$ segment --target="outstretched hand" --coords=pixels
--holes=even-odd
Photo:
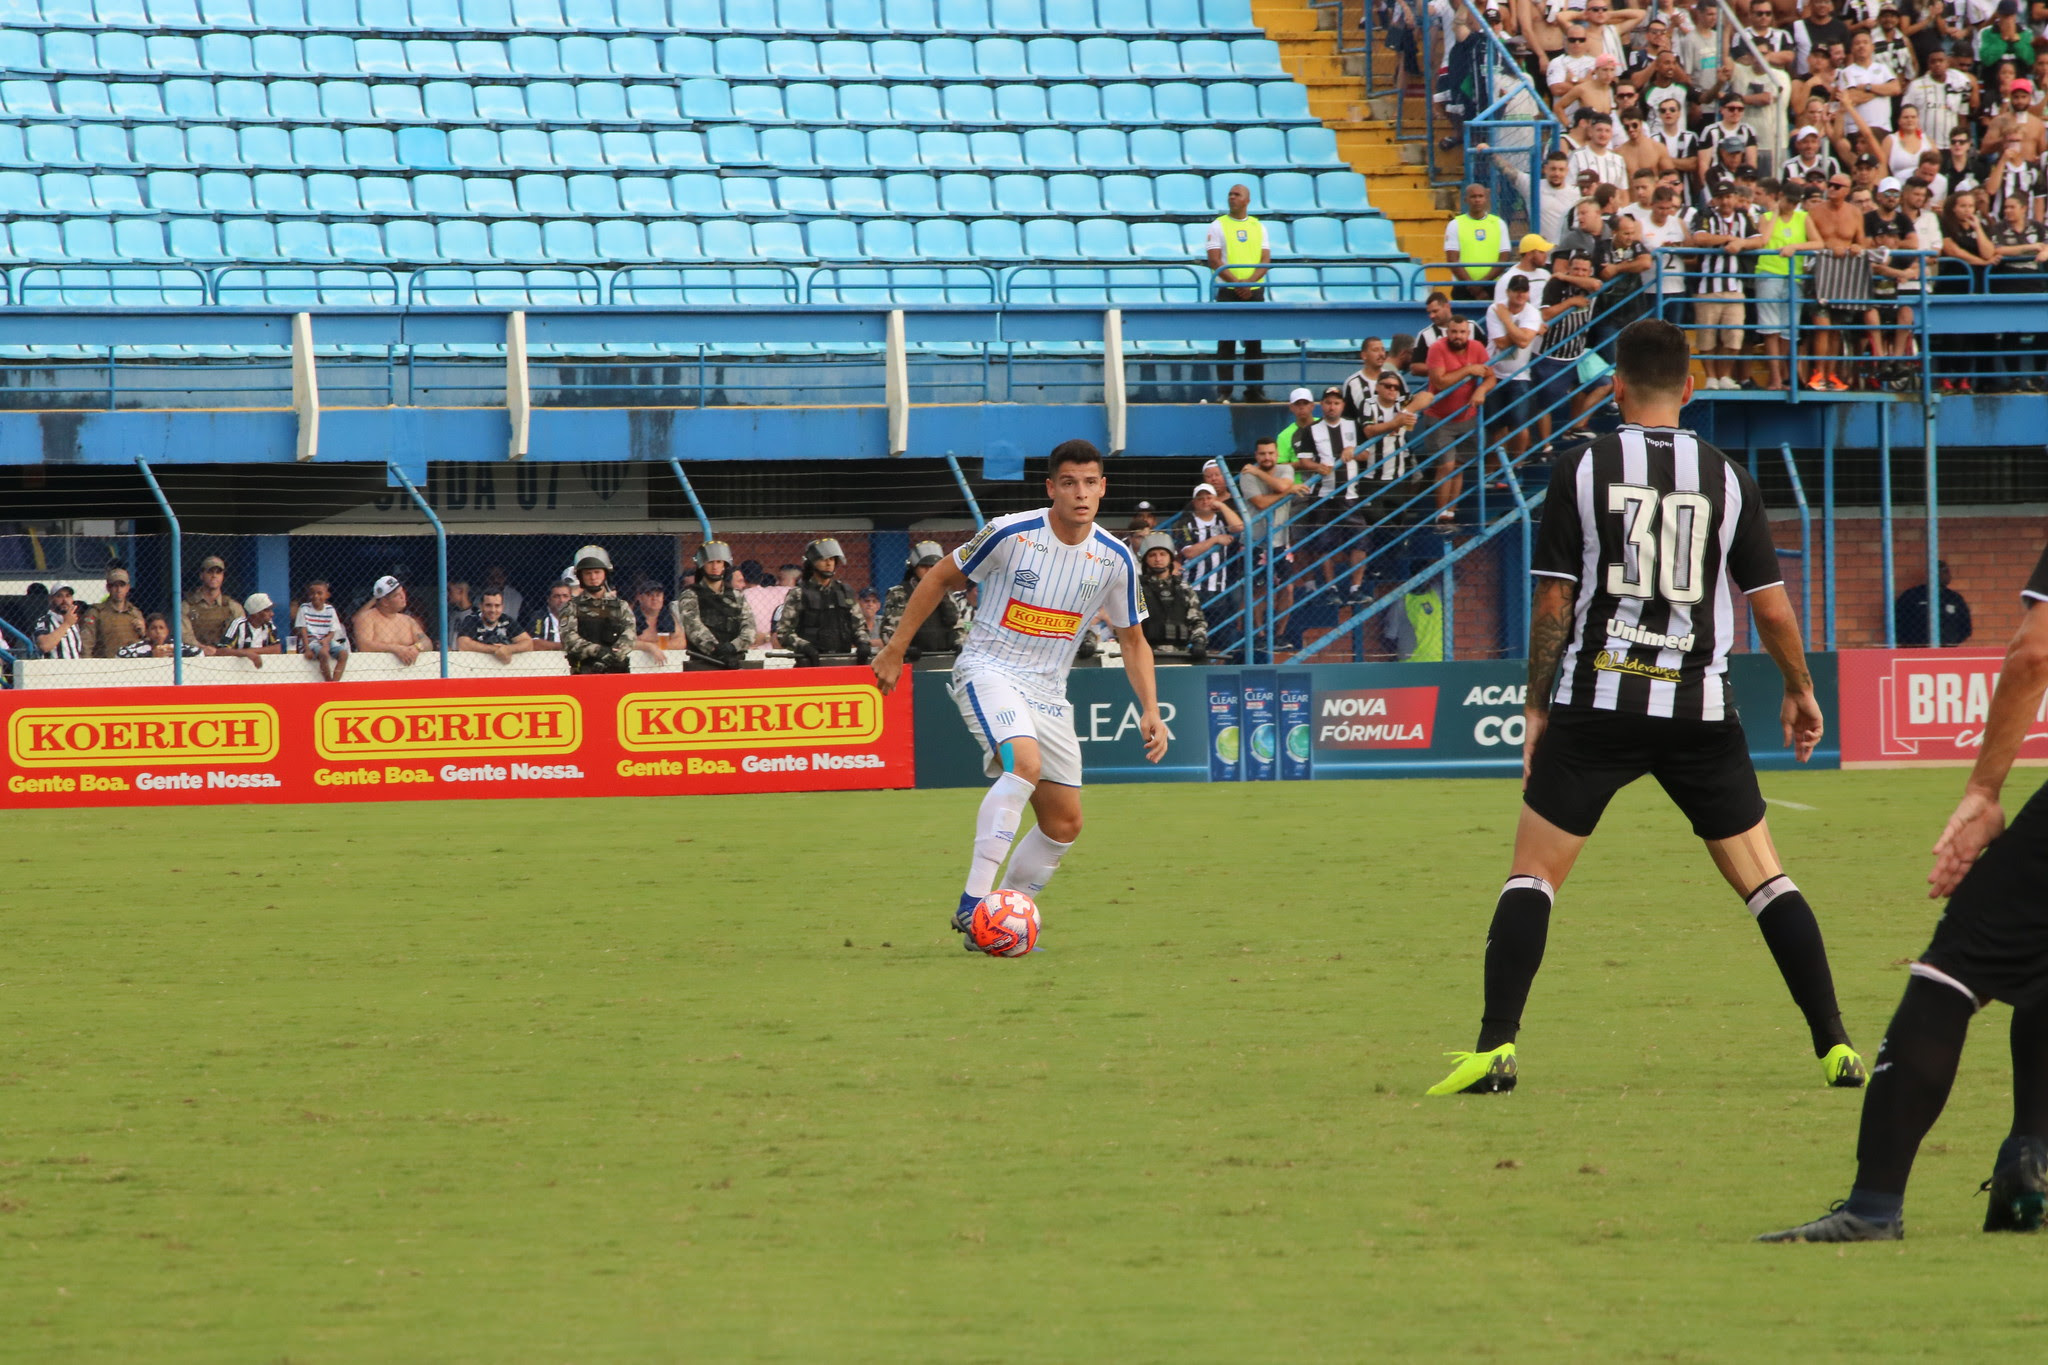
[[[1953,892],[1983,852],[2005,829],[2005,815],[1997,799],[1972,789],[1962,798],[1933,849],[1935,861],[1928,877],[1930,899],[1945,898]]]

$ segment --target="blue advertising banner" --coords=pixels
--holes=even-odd
[[[1519,659],[1438,663],[1334,664],[1276,671],[1172,666],[1158,669],[1162,717],[1171,736],[1167,758],[1156,767],[1144,757],[1137,704],[1122,669],[1076,669],[1068,685],[1088,781],[1203,781],[1420,776],[1512,776],[1520,771],[1526,663]],[[919,786],[984,786],[980,754],[946,691],[947,673],[916,673],[916,772]],[[1730,658],[1730,674],[1755,763],[1763,770],[1794,767],[1776,719],[1783,686],[1769,657],[1744,654]],[[1816,653],[1807,658],[1830,729],[1810,767],[1839,767],[1836,658]]]

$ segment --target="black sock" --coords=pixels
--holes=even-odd
[[[1515,1040],[1530,989],[1543,957],[1553,896],[1551,885],[1534,876],[1513,876],[1505,884],[1492,919],[1485,953],[1484,1010],[1476,1051],[1489,1051]]]
[[[2038,1001],[2014,1010],[2011,1023],[2010,1042],[2014,1090],[2014,1116],[2012,1137],[2048,1140],[2048,1001]]]
[[[1832,1047],[1850,1042],[1843,1027],[1822,935],[1812,910],[1797,887],[1783,874],[1768,880],[1747,897],[1747,903],[1793,997],[1806,1019],[1816,1057],[1824,1056]]]
[[[1975,1004],[1974,998],[1950,985],[1915,976],[1907,988],[1878,1051],[1862,1112],[1857,1151],[1856,1190],[1902,1197],[1918,1147],[1942,1111],[1954,1079]]]

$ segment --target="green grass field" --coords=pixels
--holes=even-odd
[[[2048,1350],[2047,1244],[1980,1234],[1977,1189],[2010,1116],[2002,1006],[1981,1016],[1953,1100],[1916,1173],[1905,1244],[1839,1248],[1753,1246],[1750,1235],[1816,1215],[1847,1189],[1859,1096],[1828,1090],[1752,921],[1652,785],[1624,792],[1562,899],[1522,1040],[1523,1088],[1509,1098],[1422,1099],[1477,1021],[1480,952],[1518,798],[1509,782],[1409,782],[1095,788],[1090,830],[1046,900],[1045,952],[1017,962],[970,958],[941,927],[960,873],[974,792],[12,814],[0,986],[0,1359],[11,1361],[1354,1361],[1371,1358],[1775,1360],[1925,1356],[1983,1360]],[[1935,913],[1916,891],[1960,773],[1766,774],[1775,831],[1826,928],[1849,1026],[1871,1053]]]

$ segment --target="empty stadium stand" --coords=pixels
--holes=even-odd
[[[1246,0],[0,0],[0,256],[16,303],[377,302],[836,302],[848,283],[904,301],[1153,302],[1202,297],[1202,240],[1231,183],[1247,183],[1279,259],[1342,261],[1404,258],[1401,241],[1322,117]],[[1285,299],[1351,301],[1378,288],[1367,271],[1281,275]]]

